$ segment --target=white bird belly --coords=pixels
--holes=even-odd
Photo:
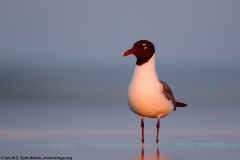
[[[128,100],[129,108],[135,113],[141,116],[146,117],[155,118],[159,118],[164,117],[171,113],[174,109],[173,103],[166,98],[162,91],[162,86],[158,81],[158,84],[152,85],[151,86],[147,85],[130,85],[129,87],[128,96]]]

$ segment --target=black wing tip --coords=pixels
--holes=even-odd
[[[184,107],[189,106],[187,104],[180,102],[176,102],[176,107]]]

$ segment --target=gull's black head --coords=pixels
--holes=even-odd
[[[136,56],[137,60],[136,64],[139,65],[141,65],[147,62],[148,62],[148,60],[152,57],[155,52],[155,48],[153,44],[149,41],[145,40],[139,40],[141,41],[137,41],[133,46],[132,49],[126,51],[123,55],[123,56],[127,56],[131,54],[134,54]]]

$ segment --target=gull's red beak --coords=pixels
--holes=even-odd
[[[133,54],[133,53],[132,49],[128,50],[123,54],[123,57],[127,56],[131,54]]]

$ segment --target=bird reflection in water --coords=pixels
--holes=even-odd
[[[149,153],[145,154],[144,142],[142,145],[141,151],[141,155],[140,158],[136,158],[133,160],[170,160],[168,157],[161,155],[159,149],[157,145],[156,150],[156,151],[155,153],[147,154]]]

